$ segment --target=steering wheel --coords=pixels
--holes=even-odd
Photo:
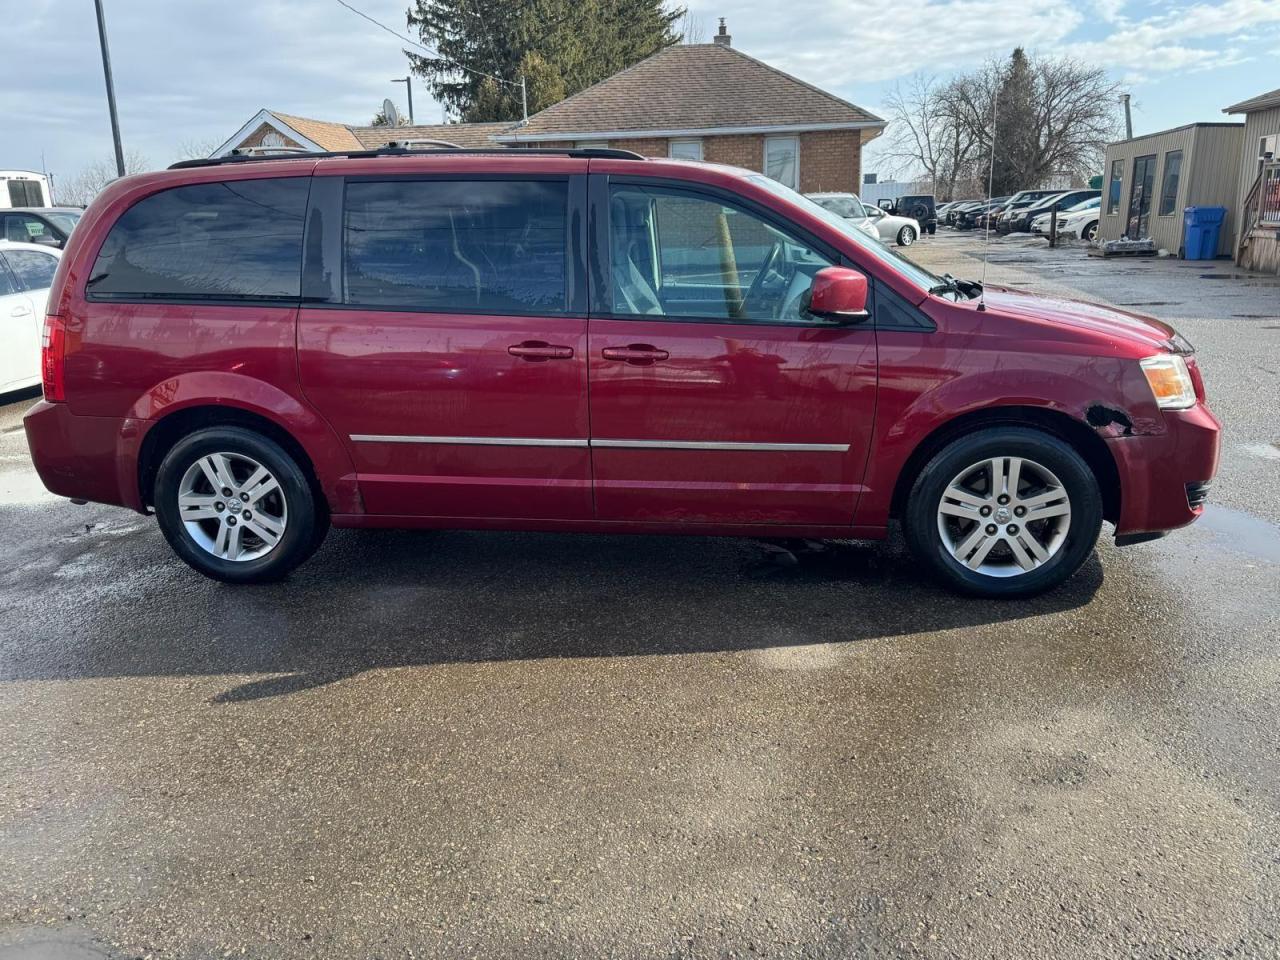
[[[749,306],[762,290],[766,276],[772,271],[783,250],[783,241],[775,241],[753,280],[742,299],[742,307],[738,319],[745,319],[749,313]],[[777,319],[776,315],[770,319]]]

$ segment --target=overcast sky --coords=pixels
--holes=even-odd
[[[1035,53],[1069,53],[1109,69],[1133,93],[1135,131],[1141,133],[1195,121],[1222,121],[1222,107],[1278,86],[1275,52],[1280,48],[1280,0],[1227,0],[1222,3],[1139,0],[760,0],[691,0],[690,11],[709,41],[718,16],[725,16],[736,47],[877,113],[891,84],[921,69],[946,77],[1021,44]],[[184,143],[222,143],[261,108],[348,123],[367,123],[388,95],[404,106],[403,86],[388,81],[407,72],[402,43],[330,0],[105,0],[124,144],[158,167],[178,158]],[[111,156],[110,134],[92,0],[13,0],[4,14],[6,54],[0,58],[0,168],[41,169],[71,177],[90,162]],[[350,0],[374,17],[402,31],[407,0]],[[440,109],[417,83],[414,108],[419,122],[440,122]],[[875,150],[871,149],[863,169],[876,170]]]

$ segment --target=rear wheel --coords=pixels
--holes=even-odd
[[[917,235],[916,230],[910,226],[903,226],[898,233],[897,238],[898,245],[903,246],[909,246],[915,242]]]
[[[1072,447],[1054,436],[1028,428],[1002,427],[983,430],[955,441],[938,453],[916,477],[907,505],[903,529],[912,551],[952,588],[975,595],[993,597],[1027,596],[1053,588],[1075,573],[1096,544],[1102,520],[1102,504],[1097,482],[1087,464]]]
[[[197,431],[178,442],[166,455],[156,475],[155,508],[161,530],[177,554],[191,567],[211,578],[238,583],[265,582],[282,578],[318,548],[328,527],[327,515],[317,503],[307,479],[295,460],[278,444],[261,434],[239,427],[216,427]]]

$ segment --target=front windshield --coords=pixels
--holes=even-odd
[[[64,212],[51,212],[44,215],[65,233],[69,234],[78,222],[81,214],[76,214]]]
[[[888,267],[926,292],[942,283],[942,279],[859,230],[853,222],[843,218],[810,199],[776,181],[761,175],[749,177],[751,182],[768,190],[772,193],[821,219],[837,230],[863,253]]]

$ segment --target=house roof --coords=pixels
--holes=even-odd
[[[1276,89],[1225,108],[1223,112],[1229,114],[1247,113],[1270,108],[1280,106],[1280,89]]]
[[[372,149],[386,145],[389,141],[436,140],[448,141],[464,148],[480,148],[497,146],[490,137],[512,127],[511,121],[485,123],[464,123],[404,126],[375,126],[353,127],[349,129],[365,148]]]
[[[270,110],[271,115],[284,124],[325,150],[330,151],[337,151],[353,149],[362,149],[363,145],[350,128],[343,124],[295,116]]]
[[[724,44],[677,44],[666,48],[624,70],[530,117],[528,122],[495,137],[499,141],[548,140],[596,136],[612,138],[773,130],[833,129],[884,126],[885,120]]]

